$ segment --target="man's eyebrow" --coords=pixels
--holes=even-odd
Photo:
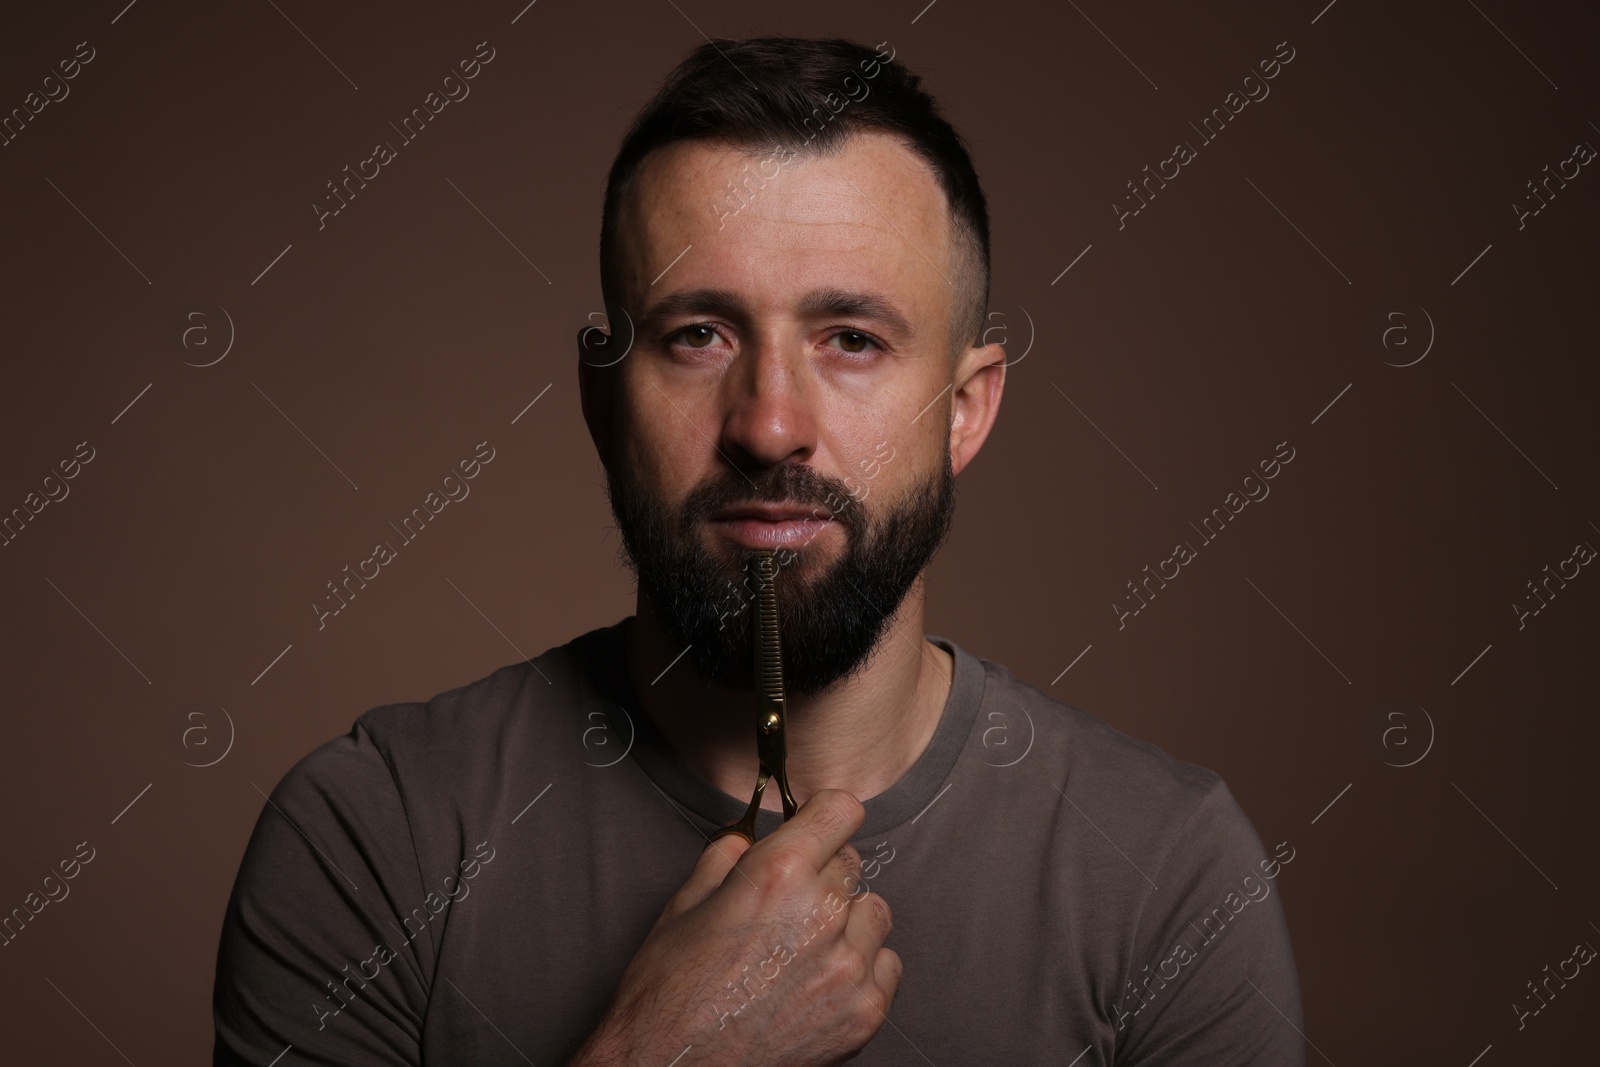
[[[824,288],[807,293],[799,302],[798,310],[802,316],[843,316],[871,318],[882,322],[889,330],[909,339],[916,331],[909,319],[886,297],[868,291],[852,291],[835,288]]]
[[[730,290],[713,288],[697,288],[669,293],[651,305],[641,314],[638,327],[642,332],[652,332],[667,320],[683,315],[702,314],[714,314],[732,318],[748,316],[748,307],[739,295]]]
[[[795,307],[801,317],[848,316],[876,319],[891,331],[909,339],[916,331],[912,323],[889,299],[877,293],[829,287],[810,291],[802,296]],[[749,305],[734,291],[715,288],[699,288],[669,293],[648,307],[640,317],[639,328],[649,333],[667,320],[681,315],[714,314],[734,318],[747,318],[750,313]]]

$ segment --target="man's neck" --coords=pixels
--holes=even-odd
[[[841,788],[864,800],[883,792],[902,777],[930,742],[943,712],[953,676],[953,657],[923,637],[922,581],[918,579],[860,671],[823,694],[786,700],[787,774],[796,802],[802,804],[820,788]],[[755,739],[755,694],[707,682],[692,665],[647,601],[640,597],[636,616],[626,629],[626,654],[630,679],[646,714],[693,771],[727,794],[747,802],[757,778]],[[773,811],[782,808],[776,788],[765,790],[762,807]]]

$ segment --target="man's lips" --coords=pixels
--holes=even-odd
[[[763,504],[747,504],[724,509],[711,515],[712,521],[744,519],[772,522],[814,519],[828,520],[832,518],[830,509],[819,505]]]
[[[835,524],[828,509],[821,506],[766,505],[746,505],[725,509],[712,515],[709,520],[713,528],[729,539],[746,548],[782,548],[797,549],[807,544]]]

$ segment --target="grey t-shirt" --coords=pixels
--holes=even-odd
[[[641,713],[621,658],[625,621],[421,703],[378,706],[296,764],[278,785],[252,833],[225,917],[214,992],[215,1064],[301,1064],[454,1066],[562,1065],[594,1028],[621,973],[717,828],[737,819],[749,800],[725,794],[694,774]],[[1303,1065],[1299,987],[1276,879],[1295,854],[1287,841],[1268,852],[1220,777],[1125,735],[943,639],[931,638],[955,658],[951,693],[932,741],[900,782],[864,803],[866,820],[854,839],[868,885],[891,905],[895,924],[886,944],[903,958],[903,978],[888,1019],[856,1061],[868,1065],[1064,1064]],[[703,1045],[738,1020],[739,996],[731,991],[703,1006]],[[758,838],[777,828],[778,813],[761,812]]]

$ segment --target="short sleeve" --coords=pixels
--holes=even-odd
[[[1112,1014],[1117,1036],[1116,1065],[1185,1067],[1225,1063],[1239,1067],[1298,1067],[1306,1062],[1299,984],[1282,903],[1280,880],[1295,852],[1287,841],[1269,853],[1225,784],[1219,778],[1195,811],[1162,864],[1139,921],[1133,948]]]
[[[389,766],[359,722],[350,734],[328,742],[306,756],[284,776],[261,813],[247,847],[224,918],[213,995],[215,1067],[268,1064],[292,1045],[290,1062],[360,1067],[420,1065],[422,1032],[435,956],[434,933],[406,814]]]

